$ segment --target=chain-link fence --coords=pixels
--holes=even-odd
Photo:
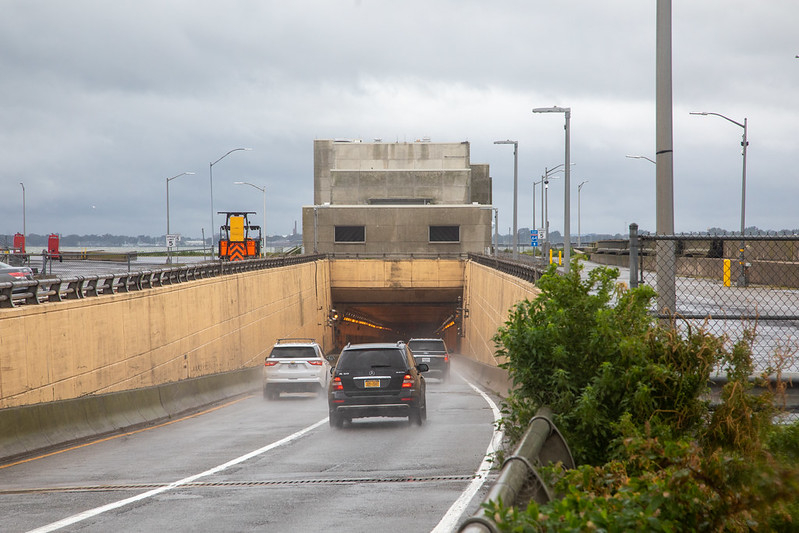
[[[707,324],[707,330],[716,335],[724,335],[733,343],[740,339],[746,329],[754,329],[756,336],[752,349],[757,372],[774,365],[777,359],[784,361],[782,371],[799,373],[799,236],[749,235],[687,235],[672,236],[637,235],[636,226],[631,225],[630,241],[607,242],[604,251],[600,245],[592,255],[592,260],[619,266],[628,261],[631,286],[646,284],[652,286],[658,294],[655,313],[665,320],[675,314],[694,323]]]

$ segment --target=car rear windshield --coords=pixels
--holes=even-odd
[[[409,341],[408,346],[413,351],[446,351],[443,341],[437,340],[431,340],[429,341]]]
[[[269,358],[316,358],[317,355],[313,347],[309,346],[279,346],[273,348]]]
[[[347,350],[343,352],[337,366],[338,370],[351,372],[366,371],[376,368],[388,368],[400,370],[405,370],[407,367],[402,351],[395,349],[368,349],[360,350],[357,349],[353,350]]]

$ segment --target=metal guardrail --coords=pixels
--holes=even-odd
[[[536,466],[544,466],[560,462],[565,469],[574,469],[575,465],[571,452],[564,438],[551,420],[552,412],[544,406],[536,414],[521,441],[512,455],[506,458],[499,477],[493,485],[484,499],[484,503],[491,501],[502,501],[504,505],[523,507],[532,500],[542,505],[552,500],[552,495],[539,475]],[[462,523],[458,531],[462,533],[499,533],[499,528],[483,506],[479,511]]]
[[[536,283],[541,276],[547,271],[548,265],[540,261],[533,262],[533,258],[529,258],[529,262],[520,260],[518,261],[508,260],[481,254],[469,253],[468,259],[480,264],[497,270],[532,283]]]
[[[22,304],[28,305],[46,302],[57,302],[111,294],[143,290],[218,276],[306,263],[325,258],[325,254],[311,254],[286,256],[278,258],[262,258],[231,262],[223,261],[215,261],[129,272],[66,277],[52,277],[22,281],[0,283],[0,308],[12,308]]]

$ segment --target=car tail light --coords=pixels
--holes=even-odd
[[[308,360],[307,363],[314,366],[322,366],[323,362],[320,360],[316,359],[314,360]]]
[[[337,376],[333,379],[332,384],[332,390],[343,390],[343,386],[341,378]]]
[[[448,353],[445,353],[444,356],[444,361],[447,362],[449,361],[449,357]]]
[[[13,277],[21,279],[25,279],[26,278],[26,274],[22,272],[10,272],[9,274]]]
[[[274,366],[278,364],[278,361],[274,361],[266,360],[265,362],[265,366],[269,367]]]
[[[403,376],[402,388],[412,388],[414,384],[412,377],[410,374],[405,374],[404,378]]]

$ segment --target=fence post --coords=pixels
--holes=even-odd
[[[629,227],[629,280],[630,288],[638,288],[638,260],[639,250],[638,227],[637,223],[631,223]]]

